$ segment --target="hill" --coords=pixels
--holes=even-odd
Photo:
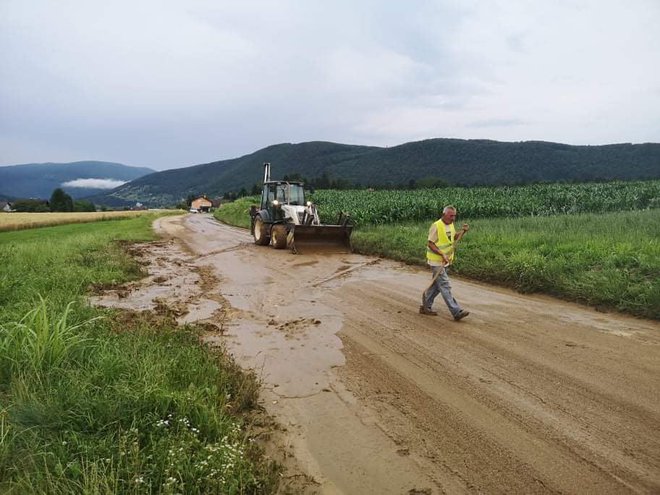
[[[118,186],[130,181],[154,172],[152,169],[133,167],[117,163],[96,161],[81,161],[69,163],[40,163],[24,164],[0,167],[0,189],[5,193],[11,193],[12,198],[29,198],[48,199],[56,188],[61,188],[76,199],[92,195]]]
[[[242,157],[156,173],[132,181],[106,194],[91,199],[95,202],[112,205],[139,201],[149,206],[173,205],[191,195],[204,194],[218,196],[243,189],[249,190],[262,179],[262,163],[273,163],[273,179],[297,174],[308,179],[324,176],[332,180],[340,179],[359,186],[390,187],[408,185],[425,179],[434,178],[451,185],[509,185],[539,182],[585,182],[589,181],[655,179],[660,178],[660,144],[618,144],[598,146],[579,146],[537,141],[512,143],[484,140],[432,139],[387,148],[320,142],[273,145]]]
[[[209,196],[218,196],[244,188],[249,189],[263,178],[263,162],[273,162],[274,173],[273,178],[278,178],[284,175],[297,173],[306,177],[318,177],[329,168],[337,164],[352,160],[361,155],[380,149],[376,148],[321,142],[273,145],[243,157],[182,168],[164,171],[137,179],[106,194],[89,198],[93,201],[111,206],[118,206],[140,202],[151,207],[158,206],[173,205],[191,195],[207,194]]]

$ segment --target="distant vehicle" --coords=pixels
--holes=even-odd
[[[195,208],[190,208],[190,213],[199,213],[199,210]]]

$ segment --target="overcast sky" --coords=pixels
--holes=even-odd
[[[272,144],[318,140],[352,144],[387,146],[436,137],[513,141],[540,140],[576,144],[660,142],[660,0],[281,0],[275,1],[169,0],[0,0],[0,164],[102,160],[158,169],[177,168],[245,155]]]

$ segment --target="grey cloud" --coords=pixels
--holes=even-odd
[[[490,119],[486,120],[476,121],[466,124],[467,127],[478,128],[501,127],[515,126],[519,126],[528,125],[529,122],[518,119]]]

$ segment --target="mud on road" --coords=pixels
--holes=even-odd
[[[602,312],[545,297],[531,296],[453,278],[454,294],[471,316],[455,323],[438,297],[436,318],[418,314],[421,292],[431,280],[426,270],[359,254],[297,255],[254,245],[248,232],[219,224],[209,214],[161,218],[155,226],[165,240],[145,247],[150,277],[120,292],[107,293],[95,303],[144,310],[161,303],[173,308],[180,322],[197,322],[208,326],[210,341],[223,341],[242,367],[255,369],[263,381],[262,403],[283,427],[275,438],[292,463],[282,487],[296,493],[397,494],[478,493],[660,493],[660,324]]]

